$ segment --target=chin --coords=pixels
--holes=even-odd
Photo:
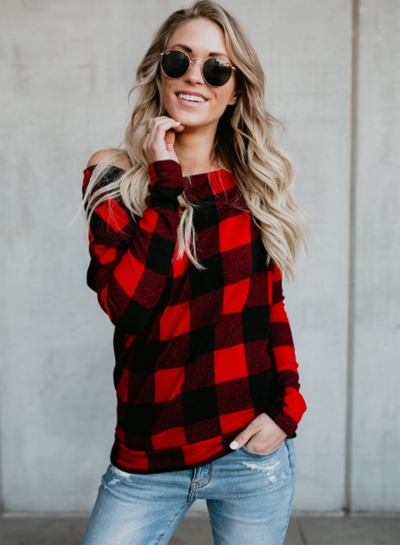
[[[206,120],[204,114],[195,111],[191,112],[184,109],[173,107],[168,108],[164,107],[165,115],[181,123],[186,127],[192,127],[192,128],[203,125],[208,125],[214,121],[212,120]]]

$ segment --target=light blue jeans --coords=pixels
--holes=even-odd
[[[197,498],[206,500],[215,545],[283,545],[291,511],[295,478],[295,455],[293,439],[286,439],[276,450],[268,454],[257,454],[244,446],[240,449],[195,469],[148,474],[138,474],[126,473],[110,464],[102,478],[97,498],[82,545],[166,545],[185,514]]]

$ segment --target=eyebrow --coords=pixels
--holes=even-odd
[[[170,48],[178,47],[182,48],[184,50],[188,53],[192,53],[193,52],[191,48],[184,44],[175,44]],[[211,52],[207,55],[211,57],[214,56],[223,56],[228,57],[227,53],[219,52]]]

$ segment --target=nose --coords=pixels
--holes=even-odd
[[[193,84],[198,83],[204,83],[204,80],[202,74],[202,63],[201,59],[193,58],[190,67],[188,71],[185,75],[185,81],[189,82]]]

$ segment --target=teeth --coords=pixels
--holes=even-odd
[[[201,97],[187,94],[179,93],[178,96],[179,98],[190,101],[199,102],[205,102],[205,99]]]

